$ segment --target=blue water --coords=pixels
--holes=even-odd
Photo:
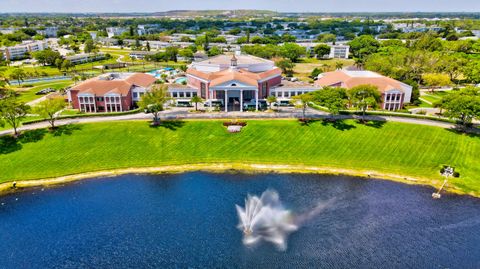
[[[186,77],[181,77],[176,79],[175,78],[175,83],[180,84],[181,84],[187,81]]]
[[[90,180],[43,190],[36,188],[0,197],[0,243],[0,268],[480,268],[480,200],[465,196],[445,195],[439,200],[431,200],[432,188],[405,185],[391,182],[334,176],[308,175],[274,175],[214,174],[198,172],[176,175],[127,175],[111,178]],[[243,205],[246,194],[261,194],[268,187],[278,191],[282,200],[287,207],[298,213],[304,212],[319,202],[335,198],[331,206],[309,221],[289,238],[287,251],[281,252],[267,242],[252,248],[242,246],[241,233],[236,227],[238,221],[234,205]]]

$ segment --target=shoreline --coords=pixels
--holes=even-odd
[[[171,165],[152,167],[142,167],[117,169],[88,172],[57,177],[40,179],[15,181],[4,182],[0,184],[0,196],[21,189],[44,186],[54,186],[82,180],[93,179],[101,177],[113,177],[128,174],[143,174],[182,173],[199,171],[212,172],[216,173],[234,171],[248,173],[262,173],[289,174],[293,173],[302,174],[313,174],[342,175],[360,177],[366,179],[386,180],[398,182],[411,185],[420,185],[429,186],[438,189],[443,180],[441,179],[418,178],[396,174],[382,173],[375,171],[348,169],[343,169],[328,167],[300,165],[272,164],[246,164],[242,163],[216,164],[199,163],[195,164]],[[467,193],[453,186],[447,185],[447,187],[442,191],[462,195],[468,195],[473,197],[480,198],[480,193],[471,192]],[[16,189],[12,188],[14,182],[16,182]]]

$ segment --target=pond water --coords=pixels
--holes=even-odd
[[[465,196],[445,195],[439,200],[431,199],[432,188],[406,185],[387,181],[358,179],[353,177],[318,175],[241,174],[237,173],[216,174],[196,172],[170,175],[129,175],[84,181],[48,189],[30,189],[0,197],[0,249],[2,253],[0,268],[242,268],[480,268],[480,199]],[[267,189],[277,190],[284,207],[296,214],[306,213],[320,203],[329,202],[321,212],[312,216],[288,237],[286,250],[280,250],[268,241],[246,247],[242,242],[242,233],[237,227],[239,222],[235,205],[244,205],[247,194],[261,195]]]

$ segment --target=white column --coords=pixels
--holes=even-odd
[[[228,96],[227,92],[229,91],[225,90],[225,97],[224,95],[225,99],[224,105],[225,107],[225,112],[228,112],[228,99],[227,95]]]
[[[120,111],[122,112],[123,111],[123,107],[122,103],[121,94],[119,98],[120,102]]]
[[[213,92],[210,88],[209,90],[209,97],[208,95],[209,99],[208,97],[209,101],[209,105],[211,109],[212,107],[212,102]]]
[[[93,99],[94,108],[94,112],[97,112],[96,101],[96,96],[94,96]]]
[[[240,112],[243,112],[243,90],[240,90]]]
[[[256,89],[255,94],[255,101],[256,111],[258,111],[258,89]]]

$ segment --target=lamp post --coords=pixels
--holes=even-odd
[[[445,166],[443,173],[442,171],[442,176],[446,177],[445,178],[444,181],[442,185],[437,192],[432,193],[432,197],[433,199],[437,199],[441,198],[441,194],[440,193],[441,191],[444,187],[448,181],[448,178],[454,175],[454,168],[447,166],[446,168]]]

